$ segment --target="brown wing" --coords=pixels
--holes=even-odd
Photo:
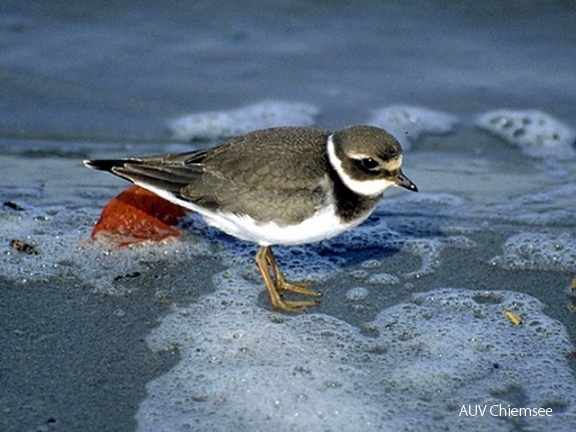
[[[311,128],[275,128],[235,138],[205,154],[202,161],[203,173],[201,177],[183,189],[180,193],[188,200],[207,207],[213,206],[221,209],[240,214],[247,214],[262,221],[273,220],[288,223],[296,223],[302,220],[325,201],[324,181],[326,165],[325,150],[325,140],[328,132]]]
[[[175,197],[212,210],[219,209],[240,214],[246,214],[263,221],[272,220],[288,223],[298,223],[325,201],[325,171],[326,167],[325,142],[328,132],[312,128],[283,127],[263,130],[232,139],[215,148],[193,152],[131,159],[86,161],[86,165],[92,168],[108,171],[136,183],[167,191]]]

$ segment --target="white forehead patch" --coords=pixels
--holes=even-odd
[[[391,181],[383,179],[371,180],[357,180],[353,178],[344,170],[342,162],[336,154],[332,137],[330,134],[327,141],[327,152],[330,163],[345,185],[351,190],[359,195],[366,196],[376,196],[382,194],[388,187],[396,185]],[[401,158],[391,162],[398,168],[400,167],[402,160]],[[395,168],[391,168],[392,171]]]
[[[403,156],[400,154],[398,157],[386,163],[385,166],[388,171],[395,171],[400,169],[402,165],[403,160]]]

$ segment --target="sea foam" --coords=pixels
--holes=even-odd
[[[573,272],[575,268],[576,258],[576,237],[571,233],[565,232],[560,234],[540,233],[522,233],[510,236],[503,245],[503,253],[491,259],[490,262],[496,266],[511,270],[541,270]]]
[[[175,139],[188,141],[195,140],[211,140],[242,135],[255,130],[280,126],[310,126],[314,124],[314,120],[320,109],[307,103],[269,100],[230,110],[207,112],[188,115],[168,121],[168,125]]]
[[[520,111],[500,109],[482,114],[476,118],[475,123],[478,127],[491,133],[518,147],[526,155],[535,158],[545,159],[549,158],[559,160],[574,159],[576,155],[576,131],[561,121],[546,113],[538,110],[528,110]]]
[[[565,357],[571,345],[563,325],[542,313],[542,303],[528,295],[506,291],[481,292],[455,289],[441,289],[415,295],[408,301],[383,310],[371,321],[359,328],[331,316],[320,314],[289,316],[266,312],[255,306],[257,289],[242,279],[233,268],[215,276],[216,292],[202,297],[197,304],[173,309],[147,339],[153,350],[179,350],[182,360],[166,374],[147,384],[148,397],[141,403],[137,416],[138,430],[142,432],[201,430],[299,431],[352,430],[376,431],[389,430],[428,430],[432,418],[436,429],[470,429],[486,431],[508,431],[508,424],[495,416],[470,419],[458,415],[463,404],[511,404],[553,408],[555,415],[546,419],[547,428],[567,430],[566,426],[576,427],[576,385]],[[347,300],[358,303],[371,295],[366,289],[348,291]],[[509,309],[524,319],[523,325],[514,325],[503,313]],[[522,418],[528,424],[536,424],[533,418]]]
[[[132,247],[120,248],[91,244],[89,240],[91,226],[98,218],[98,210],[90,208],[77,208],[73,210],[63,206],[35,207],[23,200],[16,201],[24,209],[20,211],[0,209],[0,237],[7,239],[20,240],[34,247],[38,254],[27,254],[10,247],[3,249],[2,276],[20,284],[26,284],[30,282],[46,281],[55,278],[74,278],[82,281],[97,293],[118,294],[124,290],[122,284],[116,284],[114,279],[127,274],[146,273],[150,263],[168,260],[174,264],[189,262],[196,257],[214,253],[209,242],[190,234],[185,241],[169,240],[159,243],[146,242]]]
[[[368,121],[369,124],[386,129],[389,132],[400,142],[404,149],[409,149],[412,143],[418,139],[421,135],[430,134],[445,134],[452,131],[459,121],[456,116],[446,113],[429,109],[424,107],[403,105],[393,105],[386,107],[377,109],[373,111],[372,116]]]

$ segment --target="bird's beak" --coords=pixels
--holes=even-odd
[[[397,176],[395,180],[396,185],[407,189],[414,192],[417,192],[418,190],[417,186],[402,173],[402,171],[399,171]]]

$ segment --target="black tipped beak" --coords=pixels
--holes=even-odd
[[[417,192],[418,190],[417,186],[410,180],[400,171],[397,176],[395,181],[397,186],[399,186],[407,189],[414,192]]]

